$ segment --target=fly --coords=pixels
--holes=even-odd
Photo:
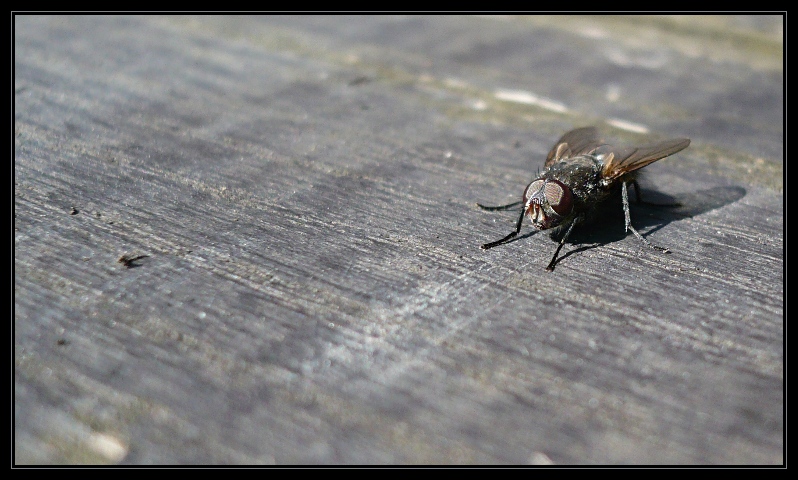
[[[625,220],[625,232],[631,232],[647,246],[668,254],[669,249],[652,244],[631,225],[627,186],[630,182],[634,185],[637,201],[641,201],[640,191],[636,179],[637,171],[649,164],[678,152],[689,146],[690,139],[674,139],[647,146],[624,148],[613,147],[600,141],[595,127],[586,127],[573,130],[563,135],[547,155],[542,174],[526,187],[521,200],[507,205],[492,207],[476,204],[484,210],[507,210],[522,206],[515,230],[500,240],[484,244],[480,247],[486,250],[508,242],[520,232],[524,216],[528,215],[537,230],[566,230],[546,270],[553,271],[559,252],[575,226],[590,218],[602,202],[620,189]]]

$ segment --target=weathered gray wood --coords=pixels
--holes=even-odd
[[[783,464],[783,36],[780,17],[641,18],[627,17],[486,18],[478,17],[22,17],[15,19],[15,338],[15,463],[277,464]],[[620,205],[593,229],[576,233],[553,274],[543,271],[557,244],[525,225],[520,239],[487,252],[477,247],[512,230],[514,213],[478,211],[475,201],[497,204],[517,199],[558,137],[572,127],[597,124],[608,140],[624,144],[684,136],[694,141],[687,150],[646,168],[645,199],[682,202],[678,210],[632,205],[632,222],[651,240],[672,249],[670,256],[647,249],[623,231]],[[126,266],[118,261],[123,255],[145,256]]]

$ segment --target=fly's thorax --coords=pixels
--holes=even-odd
[[[612,190],[613,184],[604,182],[602,175],[603,164],[600,158],[589,155],[583,155],[551,166],[542,176],[548,178],[560,181],[571,189],[574,200],[574,208],[580,212],[590,209],[590,206],[600,201]]]

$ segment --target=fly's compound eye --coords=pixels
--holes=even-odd
[[[573,201],[571,189],[559,181],[555,180],[551,180],[538,179],[531,183],[528,187],[524,195],[525,204],[533,204],[542,207],[548,205],[555,214],[561,217],[567,216],[571,211],[573,207]]]
[[[554,212],[563,217],[568,215],[572,211],[573,203],[571,189],[562,183],[556,180],[549,180],[544,187],[543,192],[548,203],[554,211]]]
[[[524,204],[536,204],[540,205],[545,197],[545,193],[541,190],[546,183],[546,181],[542,179],[538,179],[529,184],[524,194]]]

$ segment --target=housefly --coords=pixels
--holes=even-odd
[[[591,218],[599,205],[620,189],[625,221],[625,232],[630,231],[647,246],[669,254],[668,249],[653,244],[646,239],[631,225],[627,187],[629,183],[633,184],[638,202],[642,200],[639,187],[635,179],[639,169],[649,164],[685,149],[690,143],[690,139],[674,139],[647,146],[619,148],[608,145],[598,139],[596,127],[585,127],[568,132],[556,143],[547,156],[542,173],[526,187],[521,200],[507,205],[492,207],[476,204],[484,210],[507,210],[522,206],[515,230],[500,240],[484,244],[480,247],[486,250],[505,243],[517,236],[526,213],[537,230],[552,230],[554,234],[565,231],[546,270],[553,271],[559,252],[575,226]]]

